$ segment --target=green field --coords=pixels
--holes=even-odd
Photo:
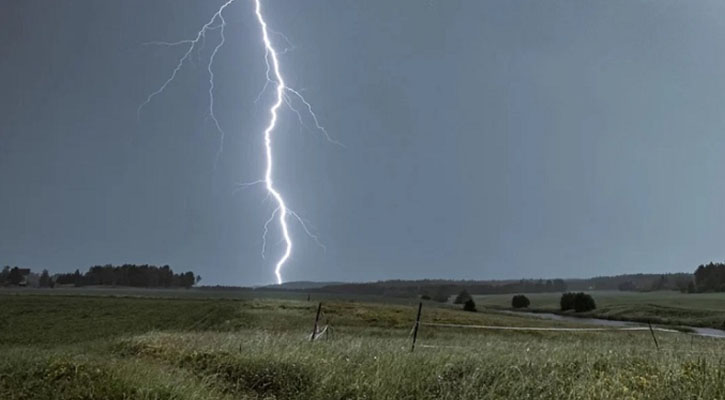
[[[650,322],[669,325],[681,325],[725,329],[725,293],[706,293],[690,294],[673,291],[635,292],[609,291],[589,291],[596,301],[597,309],[591,312],[578,314],[582,316],[620,320]],[[559,305],[560,293],[525,294],[531,301],[529,309],[537,311],[559,311]],[[478,305],[493,308],[511,308],[511,295],[478,295],[473,297]]]
[[[205,299],[189,297],[189,292],[167,292],[165,297],[110,297],[97,290],[93,295],[51,295],[0,292],[0,399],[522,399],[684,399],[725,398],[725,341],[676,333],[658,334],[660,349],[656,350],[649,332],[525,332],[421,326],[416,352],[410,351],[412,329],[417,305],[412,301],[395,304],[324,299],[322,324],[331,326],[321,340],[309,342],[317,302],[294,299]],[[423,322],[504,326],[566,326],[554,322],[494,312],[471,313],[426,302],[423,311]]]

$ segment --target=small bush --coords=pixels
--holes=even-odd
[[[562,311],[564,311],[572,309],[576,312],[581,312],[590,311],[596,309],[596,304],[594,300],[591,295],[581,292],[577,293],[569,292],[563,294],[560,300],[560,307]]]
[[[464,289],[457,295],[457,296],[455,300],[454,299],[454,304],[463,304],[472,299],[471,295]]]
[[[515,308],[525,308],[529,306],[530,302],[528,298],[524,295],[514,295],[512,299],[512,307]]]
[[[466,311],[476,312],[477,311],[475,303],[473,300],[474,299],[470,299],[464,303],[463,310]]]

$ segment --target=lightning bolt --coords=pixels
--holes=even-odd
[[[223,149],[225,134],[214,112],[214,90],[215,88],[213,66],[214,61],[219,50],[224,44],[226,39],[224,33],[226,22],[222,14],[225,9],[237,0],[227,0],[217,11],[207,23],[203,26],[194,39],[181,40],[173,42],[161,41],[155,41],[144,43],[144,45],[155,45],[171,47],[183,45],[188,45],[188,49],[178,61],[176,66],[172,71],[163,84],[155,91],[149,94],[144,102],[140,104],[137,110],[137,114],[139,121],[143,108],[146,106],[157,96],[163,93],[174,80],[186,62],[191,59],[194,50],[201,51],[196,46],[204,46],[206,39],[206,34],[210,31],[220,29],[220,41],[214,48],[210,57],[207,69],[209,76],[209,105],[208,116],[213,122],[220,136],[219,145],[215,159],[214,166],[216,168]],[[220,21],[219,25],[215,25],[216,20]]]
[[[293,105],[293,100],[299,102],[310,117],[315,129],[322,133],[328,142],[344,147],[341,143],[333,139],[322,125],[312,106],[299,91],[287,85],[280,68],[279,55],[286,53],[290,48],[277,51],[270,38],[270,33],[280,36],[292,47],[291,43],[287,37],[270,29],[262,13],[261,0],[251,0],[254,4],[254,13],[260,29],[265,52],[266,82],[254,102],[257,103],[270,85],[275,87],[275,100],[268,110],[269,121],[263,132],[266,164],[264,178],[248,183],[243,183],[236,185],[241,189],[257,185],[264,185],[269,197],[273,198],[276,206],[270,217],[266,220],[262,237],[262,258],[265,258],[269,226],[276,217],[279,224],[284,244],[284,252],[275,264],[274,272],[279,285],[283,282],[282,270],[292,254],[293,243],[287,221],[289,216],[296,219],[306,234],[325,250],[326,248],[307,226],[302,218],[288,207],[282,195],[274,183],[273,134],[276,128],[281,107],[285,105],[296,114],[301,125],[307,127],[300,111]],[[209,103],[208,115],[219,135],[219,144],[214,163],[215,169],[223,150],[225,133],[214,111],[214,96],[215,84],[213,66],[216,56],[226,41],[224,29],[227,25],[222,12],[237,0],[227,0],[201,28],[193,39],[174,41],[156,41],[143,44],[169,47],[188,46],[169,76],[157,90],[149,94],[144,102],[137,109],[139,120],[143,109],[157,96],[162,94],[175,79],[187,61],[192,61],[193,52],[200,52],[206,41],[206,33],[218,29],[220,38],[212,51],[206,68],[209,79],[209,87],[208,91]]]
[[[277,278],[278,285],[282,283],[281,269],[285,263],[290,257],[293,245],[292,241],[290,237],[286,218],[288,213],[286,204],[282,196],[274,186],[273,173],[272,133],[275,129],[278,117],[278,111],[282,104],[283,104],[286,86],[280,70],[277,53],[270,40],[267,25],[261,11],[261,0],[254,0],[255,6],[255,13],[261,28],[265,51],[265,59],[269,71],[269,62],[271,58],[271,65],[274,76],[272,79],[276,81],[276,100],[269,110],[270,115],[270,119],[269,123],[264,131],[264,141],[266,153],[266,169],[264,177],[265,187],[275,200],[278,206],[278,219],[285,244],[285,249],[281,258],[277,261],[274,272]],[[266,79],[270,79],[268,71]]]

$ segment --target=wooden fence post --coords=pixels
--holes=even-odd
[[[311,337],[311,341],[314,341],[317,333],[319,319],[321,311],[321,307],[322,303],[320,302],[317,309],[316,316],[312,333]]]
[[[414,326],[413,339],[412,343],[411,352],[413,352],[414,351],[417,338],[418,329],[419,329],[421,315],[422,307],[422,302],[420,302],[419,305],[417,313],[416,321]]]
[[[650,331],[655,345],[657,350],[659,350],[658,342],[657,341],[654,331],[652,327],[651,322],[648,322],[649,328]]]

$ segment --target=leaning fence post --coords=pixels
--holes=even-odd
[[[414,351],[417,338],[417,335],[420,323],[420,320],[422,308],[423,303],[421,302],[420,301],[417,313],[416,321],[414,326],[413,339],[412,343],[411,352],[413,352]]]
[[[311,341],[314,341],[317,333],[319,319],[321,311],[321,304],[323,303],[319,302],[317,310],[314,325],[311,337]]]
[[[657,350],[659,350],[658,342],[657,341],[654,331],[652,327],[651,322],[648,321],[649,330],[650,330],[653,340]]]

